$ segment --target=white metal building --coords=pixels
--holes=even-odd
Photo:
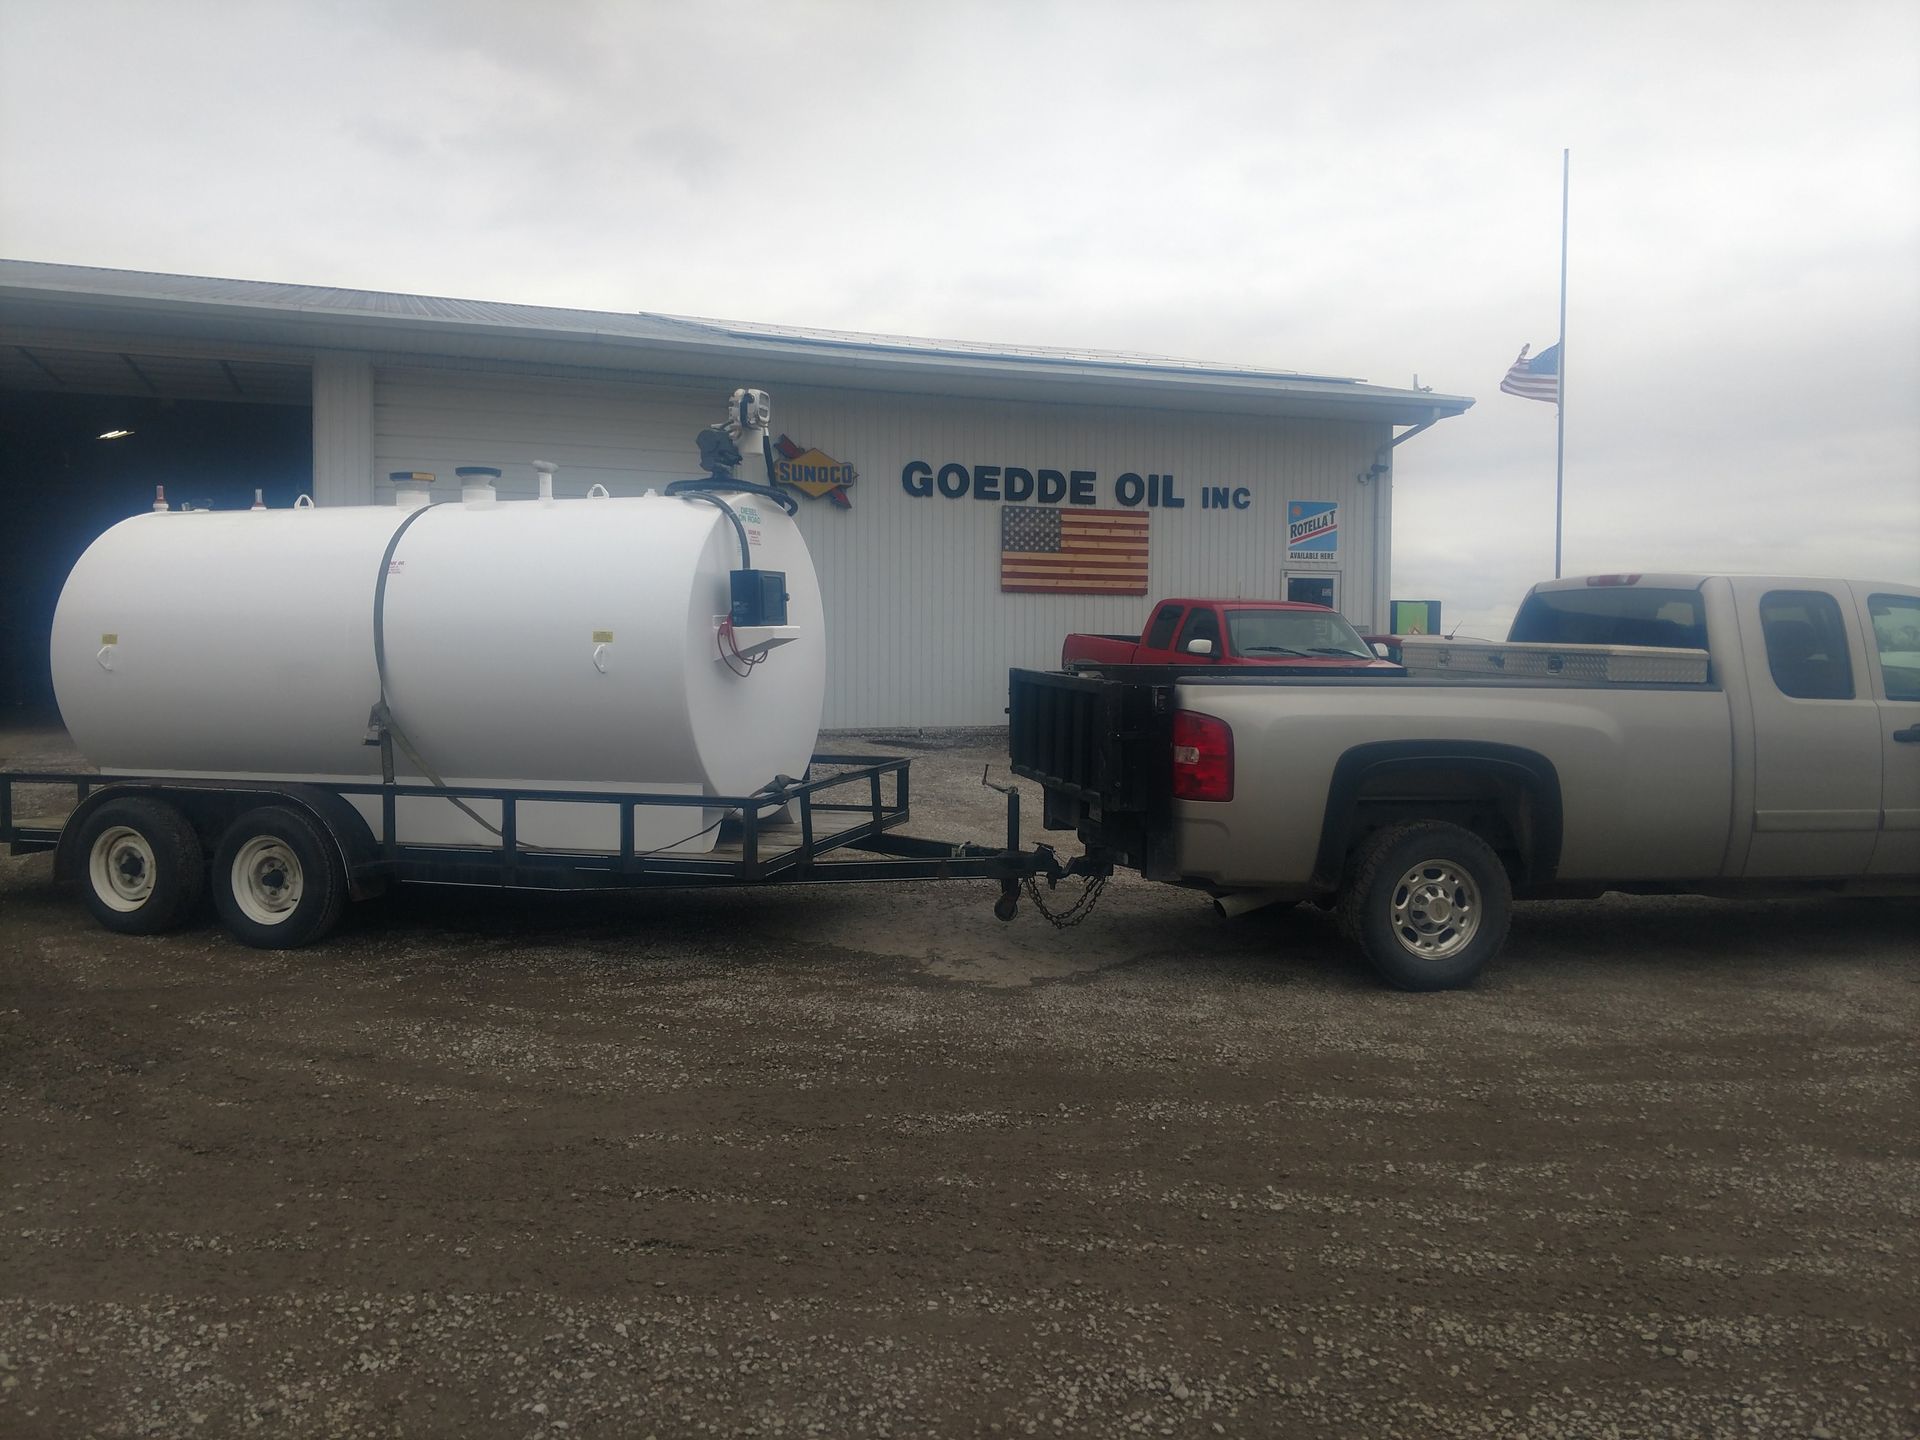
[[[558,462],[557,493],[632,493],[697,473],[695,432],[720,418],[736,384],[767,388],[800,473],[842,483],[847,508],[826,496],[802,500],[801,514],[829,611],[827,727],[969,725],[1001,722],[1008,666],[1053,664],[1068,630],[1136,631],[1154,599],[1169,594],[1329,598],[1362,629],[1387,626],[1394,443],[1471,405],[1470,399],[1323,376],[1257,371],[1138,355],[1004,347],[18,262],[0,260],[0,386],[26,414],[55,394],[120,394],[153,403],[311,399],[311,494],[320,505],[387,501],[392,471],[432,471],[450,498],[457,465],[499,466],[504,497],[535,493],[534,458]],[[1147,594],[1022,593],[1002,590],[1002,507],[1008,502],[1147,514]]]

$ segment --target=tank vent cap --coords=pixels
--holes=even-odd
[[[397,508],[408,511],[425,507],[430,499],[428,489],[437,478],[433,472],[415,471],[395,471],[389,473],[389,479],[394,485],[394,500]]]

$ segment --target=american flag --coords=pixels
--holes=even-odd
[[[1560,348],[1557,342],[1538,355],[1529,358],[1529,346],[1524,346],[1500,385],[1501,391],[1525,398],[1558,404],[1560,396]]]
[[[1008,505],[1002,507],[1001,584],[1002,592],[1148,594],[1149,515],[1139,512]]]

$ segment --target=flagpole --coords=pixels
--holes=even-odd
[[[1554,578],[1559,579],[1562,573],[1563,494],[1564,466],[1564,408],[1567,362],[1566,325],[1568,202],[1570,170],[1570,149],[1563,149],[1563,188],[1557,391],[1556,414],[1556,509]]]

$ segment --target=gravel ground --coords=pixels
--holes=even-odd
[[[360,908],[325,946],[286,955],[245,950],[211,927],[145,940],[98,931],[36,856],[0,865],[0,1435],[677,1435],[1913,1436],[1920,1426],[1920,1122],[1916,1122],[1917,909],[1908,902],[1633,900],[1521,905],[1507,952],[1473,992],[1417,998],[1379,990],[1316,910],[1217,921],[1200,897],[1120,878],[1084,926],[1058,934],[1031,913],[998,925],[987,883],[610,897],[405,892]],[[916,753],[916,833],[997,839],[998,799],[977,785],[992,739],[889,738]],[[0,736],[0,753],[56,764],[56,741]]]

